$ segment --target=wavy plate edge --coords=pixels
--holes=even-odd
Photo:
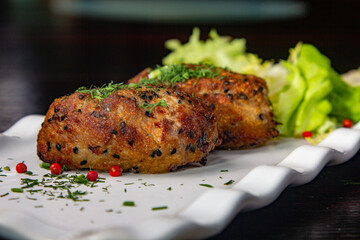
[[[209,189],[201,195],[191,204],[173,216],[155,218],[141,223],[131,228],[112,228],[95,232],[89,231],[73,236],[68,235],[68,239],[80,239],[84,240],[101,239],[114,239],[114,235],[121,239],[167,239],[190,238],[205,238],[221,232],[232,220],[238,213],[264,207],[276,200],[287,187],[302,185],[312,181],[321,171],[325,166],[341,164],[351,159],[358,151],[360,147],[360,121],[352,128],[340,128],[335,130],[318,145],[304,145],[297,148],[277,165],[261,165],[254,168],[239,182],[229,189],[217,188]],[[7,130],[1,134],[8,136],[20,136],[25,139],[31,135],[28,131],[27,121],[38,122],[43,119],[44,115],[28,115],[19,120]],[[24,234],[9,226],[2,224],[1,228],[9,233]],[[37,132],[41,126],[34,126]]]

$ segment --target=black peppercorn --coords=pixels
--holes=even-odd
[[[61,146],[58,142],[56,145],[56,149],[59,151],[61,151]]]
[[[73,151],[76,155],[79,151],[80,150],[76,147],[75,148],[74,146]]]

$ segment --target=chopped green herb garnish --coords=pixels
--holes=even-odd
[[[9,166],[5,166],[3,169],[6,171],[10,171],[11,170]]]
[[[171,191],[173,189],[170,187],[166,189],[169,191]]]
[[[155,70],[151,72],[149,78],[141,79],[139,84],[150,84],[154,85],[173,84],[180,82],[184,82],[191,78],[197,78],[195,79],[204,78],[214,78],[219,76],[220,74],[219,70],[213,65],[208,64],[200,66],[190,67],[186,65],[178,64],[174,64],[172,65],[162,66],[158,66]]]
[[[36,200],[38,199],[34,198],[33,198],[26,196],[27,199],[35,201]]]
[[[5,193],[5,194],[0,195],[0,197],[4,197],[8,195],[9,195],[9,193]]]
[[[230,185],[235,182],[233,181],[235,180],[230,180],[227,182],[223,184],[226,185]]]
[[[14,192],[19,193],[23,193],[23,189],[19,188],[11,188],[11,191]]]
[[[152,209],[153,211],[160,210],[164,210],[168,208],[167,206],[161,206],[157,207],[153,207]]]
[[[138,105],[140,109],[141,108],[149,108],[150,106],[150,109],[148,110],[150,114],[151,112],[155,107],[159,106],[168,107],[167,103],[162,99],[156,103],[152,104],[145,102],[141,105]]]
[[[93,99],[97,99],[100,101],[106,98],[116,91],[120,89],[123,89],[127,87],[128,86],[123,83],[120,83],[114,84],[112,80],[110,83],[102,85],[101,87],[91,86],[90,88],[82,87],[76,90],[76,92],[88,94],[90,94],[91,98]]]
[[[66,171],[69,169],[65,166],[67,165],[62,165],[61,172]]]
[[[208,184],[199,184],[199,185],[204,187],[213,188],[213,186]]]
[[[34,175],[32,171],[26,171],[25,174],[32,176]]]
[[[228,170],[220,170],[220,172],[228,172]]]
[[[85,184],[86,186],[89,182],[89,181],[84,174],[82,174],[75,176],[71,176],[73,182],[80,184]]]
[[[15,200],[19,200],[18,196],[17,198],[11,198],[7,199],[12,201]]]
[[[42,162],[40,165],[40,167],[45,169],[50,170],[51,163],[50,165],[50,163]]]
[[[102,188],[104,192],[110,193],[109,192],[108,188],[112,186],[110,185],[107,186]]]
[[[89,201],[88,199],[84,199],[81,197],[88,194],[88,191],[83,191],[77,190],[73,191],[69,189],[79,187],[80,185],[84,185],[91,188],[96,186],[95,183],[102,182],[104,178],[99,178],[94,182],[88,181],[84,174],[76,175],[60,174],[62,175],[55,175],[48,173],[43,175],[42,179],[22,178],[21,181],[22,188],[16,188],[10,190],[16,192],[21,192],[28,188],[32,188],[36,186],[41,187],[40,189],[34,189],[26,190],[28,192],[32,195],[36,193],[40,193],[44,196],[49,196],[53,198],[61,198],[70,199],[74,201]],[[60,192],[58,191],[53,192],[45,189],[50,189],[56,190],[60,190]],[[62,191],[67,191],[67,195],[64,195]]]
[[[74,192],[72,192],[68,189],[66,189],[68,193],[69,194],[65,197],[74,201],[90,201],[87,199],[80,199],[79,195],[84,195],[88,193],[86,192],[82,192],[77,190]]]
[[[135,203],[132,201],[124,201],[123,204],[123,206],[135,206]]]
[[[141,183],[145,186],[155,186],[155,184],[148,184],[147,182],[143,182],[145,183]]]
[[[26,191],[29,192],[31,194],[38,193],[36,192],[41,192],[44,190],[40,189],[35,189],[37,190],[33,189],[28,190]]]
[[[21,188],[25,189],[23,188],[28,188],[33,187],[37,185],[40,185],[40,181],[39,183],[38,179],[23,178],[22,177],[21,182],[22,180],[21,185],[26,185]]]

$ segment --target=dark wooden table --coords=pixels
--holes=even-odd
[[[8,128],[18,119],[29,114],[45,114],[48,107],[54,98],[73,92],[80,86],[100,85],[111,80],[118,82],[125,81],[146,67],[161,64],[161,60],[168,52],[163,45],[167,39],[176,38],[186,41],[194,26],[200,26],[205,36],[212,27],[217,28],[220,34],[246,38],[249,51],[258,53],[264,59],[283,59],[287,57],[289,48],[294,46],[299,41],[313,43],[330,58],[335,69],[340,73],[360,66],[360,32],[357,1],[324,1],[308,2],[308,12],[306,16],[296,19],[260,22],[240,22],[169,24],[163,23],[103,20],[80,17],[66,17],[53,14],[48,8],[47,1],[41,1],[37,4],[13,7],[10,0],[0,2],[0,133]],[[262,209],[238,214],[229,226],[221,233],[210,239],[360,239],[360,185],[345,185],[344,180],[360,182],[360,153],[345,164],[325,168],[315,180],[303,186],[286,189],[274,203]]]

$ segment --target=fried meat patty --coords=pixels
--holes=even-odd
[[[186,94],[170,89],[151,89],[143,87],[138,89],[129,88],[117,90],[102,100],[94,99],[90,94],[77,92],[68,96],[56,99],[51,105],[47,113],[42,127],[38,135],[37,145],[38,155],[42,161],[53,163],[58,163],[70,169],[82,169],[89,168],[97,170],[109,170],[111,166],[117,165],[125,171],[130,171],[138,173],[162,173],[174,170],[179,166],[197,162],[204,164],[207,156],[219,142],[216,121],[214,114],[206,105]]]
[[[213,109],[217,120],[219,136],[222,140],[220,148],[229,149],[234,149],[247,148],[261,145],[270,139],[278,136],[278,132],[276,128],[277,123],[274,119],[272,106],[267,94],[267,89],[266,82],[262,79],[253,75],[246,75],[232,72],[224,69],[206,65],[193,65],[187,64],[182,66],[189,69],[199,71],[197,76],[186,79],[177,78],[165,71],[169,71],[176,65],[170,66],[162,70],[162,74],[171,78],[168,84],[173,86],[177,90],[193,95],[201,100]],[[151,70],[152,69],[146,69],[128,82],[135,83],[145,80]],[[211,77],[206,76],[206,71],[210,71],[216,74]],[[180,75],[190,74],[179,71]],[[161,83],[166,82],[166,79],[160,79]]]

